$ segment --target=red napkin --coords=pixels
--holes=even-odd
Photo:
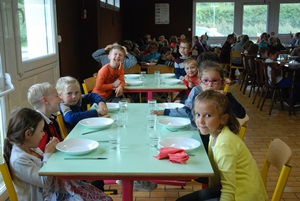
[[[169,158],[169,162],[170,161],[173,163],[179,163],[184,164],[189,158],[189,157],[185,150],[172,147],[164,147],[159,149],[160,152],[157,156],[153,156],[156,158],[160,160],[165,158]]]

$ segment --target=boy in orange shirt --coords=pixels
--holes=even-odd
[[[117,45],[118,46],[113,46],[109,53],[108,58],[110,59],[110,63],[107,64],[102,67],[98,72],[96,83],[96,84],[92,92],[99,94],[106,102],[117,102],[120,100],[120,96],[123,94],[123,90],[125,85],[124,76],[124,65],[123,67],[122,63],[124,60],[125,55],[125,51],[121,46]]]

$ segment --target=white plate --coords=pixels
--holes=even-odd
[[[190,151],[194,149],[199,147],[201,144],[200,142],[194,139],[185,137],[166,137],[168,138],[161,139],[159,142],[159,147],[172,147],[182,149],[188,151]]]
[[[98,117],[93,117],[91,118],[87,118],[80,121],[78,122],[82,125],[88,128],[98,130],[99,128],[99,130],[107,127],[111,125],[114,121],[114,120],[110,118]]]
[[[164,78],[168,78],[175,77],[175,74],[173,73],[163,73],[159,75]]]
[[[71,138],[73,139],[68,139],[58,143],[56,146],[56,149],[67,154],[72,155],[80,155],[88,153],[95,149],[99,146],[99,143],[97,141],[86,139],[79,139]]]
[[[119,110],[119,104],[117,103],[106,103],[107,107],[109,112],[111,112]]]
[[[162,80],[167,84],[170,85],[174,85],[179,83],[182,81],[178,79],[164,79],[166,80]]]
[[[140,76],[140,74],[126,74],[123,76],[127,79],[138,79]]]
[[[190,119],[186,118],[178,117],[166,117],[168,118],[163,118],[158,120],[157,122],[161,125],[165,127],[170,130],[175,131],[186,126],[191,124]]]
[[[138,81],[132,80],[127,80],[125,81],[127,85],[135,86],[143,84],[143,81],[136,80]]]
[[[166,109],[171,109],[180,108],[184,107],[184,104],[178,103],[158,103],[157,106],[158,107]]]

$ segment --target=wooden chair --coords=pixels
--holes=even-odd
[[[155,69],[156,70],[159,70],[161,74],[162,73],[174,73],[174,67],[165,65],[149,65],[149,67],[147,69],[147,74],[154,74]]]
[[[141,66],[139,64],[135,64],[135,65],[129,68],[125,69],[124,74],[140,74],[141,72]],[[142,103],[142,96],[140,92],[139,95],[140,103]]]
[[[242,60],[242,52],[240,51],[231,51],[230,54],[230,67],[229,78],[231,78],[232,69],[243,69]],[[240,65],[237,65],[233,63],[233,58],[236,58],[240,59],[241,63]]]
[[[129,68],[125,69],[124,74],[136,74],[136,73],[140,74],[141,72],[141,66],[139,64],[135,64],[135,65]]]
[[[264,84],[264,74],[262,64],[263,66],[263,60],[261,59],[255,58],[254,62],[255,64],[255,81],[252,83],[250,91],[251,90],[253,90],[255,95],[254,96],[252,104],[254,104],[257,96],[262,89]],[[255,88],[257,88],[256,90],[255,92]],[[257,107],[259,107],[258,105]]]
[[[56,117],[57,115],[57,119],[56,119],[58,123],[63,140],[64,139],[67,137],[68,133],[67,128],[66,130],[65,122],[64,122],[62,114],[59,112],[57,112]]]
[[[276,84],[276,77],[275,73],[278,63],[276,62],[263,62],[263,68],[264,72],[265,80],[261,94],[260,101],[262,98],[263,92],[264,94],[263,100],[261,107],[260,106],[260,111],[262,111],[265,101],[269,93],[270,95],[271,93],[272,97],[271,104],[269,112],[269,114],[270,116],[273,108],[273,105],[276,100],[276,98],[279,98],[281,106],[281,109],[283,109],[283,91],[286,90],[291,90],[291,86],[280,86]],[[271,71],[271,75],[269,78],[268,71],[268,67],[269,65],[272,69]]]
[[[0,164],[0,171],[2,175],[3,180],[7,190],[9,198],[10,201],[18,201],[17,195],[14,187],[11,175],[9,170],[8,165],[6,162],[4,155],[3,157],[3,162],[4,163]]]
[[[94,77],[90,77],[83,80],[82,86],[84,94],[87,94],[91,92],[95,86],[96,84],[96,77],[92,76]],[[87,104],[87,110],[89,110],[91,106],[90,104]]]
[[[243,90],[243,94],[245,94],[245,92],[248,86],[251,86],[252,83],[255,82],[255,67],[254,60],[256,57],[256,55],[245,55],[244,58],[244,76],[241,85],[240,90],[244,89]],[[249,98],[251,95],[251,89],[250,87]]]
[[[266,154],[262,168],[261,174],[266,190],[267,188],[267,178],[270,166],[273,165],[280,173],[272,196],[271,201],[280,201],[285,187],[292,168],[289,164],[290,159],[292,155],[292,152],[289,146],[284,142],[280,139],[275,139],[270,142],[269,148]],[[271,176],[274,177],[274,175]]]
[[[96,79],[93,75],[93,77],[91,77],[84,79],[82,85],[84,93],[85,94],[87,94],[92,91],[96,84]]]

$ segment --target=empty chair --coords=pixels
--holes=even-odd
[[[274,166],[280,173],[272,196],[271,201],[280,201],[285,187],[292,168],[289,164],[290,159],[292,154],[292,152],[289,146],[284,142],[280,139],[275,139],[270,142],[269,148],[265,157],[263,166],[262,167],[261,175],[266,188],[267,188],[267,178],[270,166]],[[274,177],[274,175],[271,176]]]
[[[251,89],[249,90],[253,90],[254,94],[254,96],[252,104],[254,104],[257,96],[261,91],[263,87],[264,83],[264,79],[263,64],[263,60],[261,59],[255,58],[254,62],[255,64],[254,68],[255,74],[255,80],[251,85]],[[257,88],[256,90],[255,92],[255,88]],[[258,106],[256,107],[259,107],[259,103]]]
[[[2,175],[3,180],[7,190],[9,196],[9,200],[12,201],[18,201],[17,195],[13,184],[10,172],[8,166],[4,157],[3,155],[3,163],[0,163],[0,171]]]
[[[162,73],[174,73],[174,67],[165,65],[150,65],[147,69],[147,73],[150,74],[154,74],[155,69],[156,70],[159,70],[161,74]]]
[[[248,86],[252,86],[250,85],[255,82],[255,67],[254,60],[256,57],[256,55],[245,55],[244,58],[244,76],[242,80],[240,81],[242,81],[240,89],[241,91],[243,88],[243,94],[245,94],[245,92]],[[251,95],[251,89],[250,87],[249,98]]]
[[[241,70],[243,69],[242,60],[242,55],[241,51],[231,51],[230,54],[230,67],[229,78],[232,78],[233,77],[232,72],[232,70],[234,74],[234,70],[237,69],[241,69]],[[235,58],[240,59],[240,63],[241,61],[240,65],[236,64],[233,62],[233,58]]]
[[[135,65],[131,67],[124,70],[124,73],[127,74],[136,74],[136,73],[140,74],[141,72],[141,66],[139,64],[135,64]]]

